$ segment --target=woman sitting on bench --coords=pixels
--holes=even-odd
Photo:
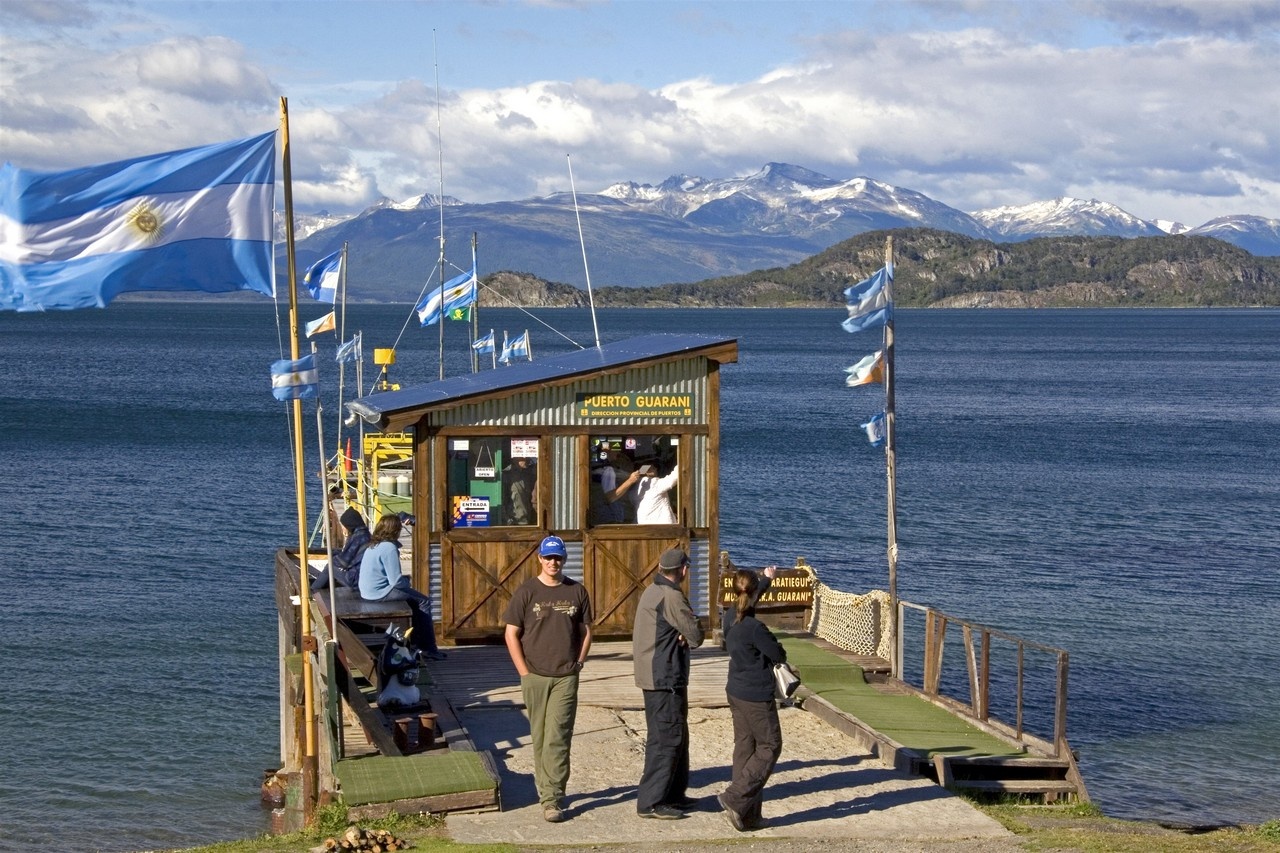
[[[438,649],[435,636],[430,597],[412,588],[408,577],[402,574],[399,553],[399,537],[403,526],[397,514],[386,514],[378,521],[373,531],[371,541],[362,558],[359,576],[359,590],[362,598],[369,601],[406,601],[413,610],[412,621],[411,645],[429,660],[442,660],[447,656]]]

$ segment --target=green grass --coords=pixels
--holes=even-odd
[[[1270,821],[1258,827],[1224,828],[1201,832],[1184,832],[1145,822],[1119,820],[1105,817],[1092,803],[1066,806],[1037,806],[989,805],[977,807],[1017,835],[1027,851],[1078,851],[1082,853],[1148,853],[1155,850],[1164,853],[1276,853],[1280,848],[1280,821]]]
[[[1061,851],[1075,853],[1276,853],[1280,850],[1280,820],[1272,820],[1257,827],[1227,828],[1192,833],[1177,831],[1149,823],[1106,818],[1092,803],[1061,806],[980,805],[976,806],[1016,835],[1026,851]],[[269,836],[192,848],[184,853],[305,853],[321,845],[326,838],[340,835],[347,826],[345,806],[329,806],[318,810],[315,829],[278,836]],[[424,853],[515,853],[522,848],[511,844],[473,845],[456,843],[445,838],[444,820],[437,816],[392,817],[359,823],[365,829],[386,829],[411,842],[412,850]],[[679,849],[691,852],[733,849],[733,841],[682,842]],[[603,851],[626,851],[627,845],[602,844],[591,847]],[[539,849],[556,850],[555,845]]]

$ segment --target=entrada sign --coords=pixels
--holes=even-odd
[[[579,393],[575,399],[578,416],[584,418],[645,417],[675,417],[690,418],[694,415],[695,395],[690,393],[671,394],[653,393],[599,393],[593,394]]]

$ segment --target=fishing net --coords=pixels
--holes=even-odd
[[[809,628],[810,632],[847,651],[862,655],[877,656],[886,660],[891,659],[890,640],[887,629],[887,617],[889,605],[888,593],[879,589],[863,594],[854,594],[834,589],[819,581],[814,582],[814,604]]]

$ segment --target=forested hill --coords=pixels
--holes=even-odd
[[[1280,258],[1258,257],[1225,242],[1206,237],[1170,236],[1140,238],[1058,237],[1003,244],[930,229],[897,229],[860,234],[795,265],[697,282],[649,287],[605,287],[595,289],[597,306],[770,307],[818,307],[844,304],[843,290],[883,265],[886,234],[892,234],[895,265],[894,300],[901,307],[1105,307],[1280,306]],[[500,272],[485,279],[486,285],[522,305],[585,305],[586,293],[568,285],[547,283],[527,275]],[[482,289],[481,305],[511,304]]]

